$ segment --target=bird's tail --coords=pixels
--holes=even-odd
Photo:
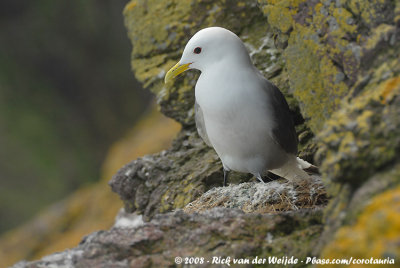
[[[298,157],[293,157],[284,165],[281,167],[277,169],[269,170],[271,172],[279,176],[291,181],[306,180],[310,179],[310,175],[308,174],[319,174],[318,169],[317,167]]]

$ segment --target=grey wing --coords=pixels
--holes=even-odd
[[[204,121],[203,113],[196,100],[195,105],[195,119],[197,130],[200,136],[208,146],[212,147],[212,146],[207,134]]]
[[[290,110],[285,98],[279,89],[274,85],[267,80],[265,80],[267,90],[270,94],[271,98],[271,102],[275,119],[277,123],[275,127],[272,131],[272,135],[276,142],[288,153],[297,155],[298,150],[297,146],[298,144],[298,140]]]

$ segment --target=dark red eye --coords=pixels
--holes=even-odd
[[[196,47],[193,52],[196,54],[200,54],[202,49],[200,48],[202,47]]]

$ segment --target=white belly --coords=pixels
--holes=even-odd
[[[272,138],[271,135],[274,124],[271,117],[268,113],[268,99],[265,93],[262,91],[251,94],[247,94],[240,89],[231,88],[229,94],[225,94],[217,88],[212,89],[206,88],[212,92],[198,94],[198,89],[196,86],[196,99],[202,110],[203,114],[206,131],[211,143],[219,156],[224,165],[230,169],[241,172],[248,172],[253,174],[262,173],[271,169],[277,168],[286,161],[287,155]]]
[[[224,164],[228,168],[236,171],[254,173],[252,174],[262,173],[268,170],[279,167],[282,162],[284,155],[280,155],[283,151],[273,140],[270,135],[271,131],[266,126],[265,121],[256,122],[251,115],[246,116],[246,113],[239,114],[232,110],[233,117],[227,120],[210,116],[206,115],[204,119],[208,136],[214,148]]]

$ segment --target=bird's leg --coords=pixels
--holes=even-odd
[[[257,172],[256,177],[261,183],[265,183],[262,178],[259,172],[258,174]]]
[[[223,168],[224,176],[224,180],[223,184],[224,188],[226,185],[227,180],[228,182],[229,174],[230,170],[225,168],[224,166]]]

